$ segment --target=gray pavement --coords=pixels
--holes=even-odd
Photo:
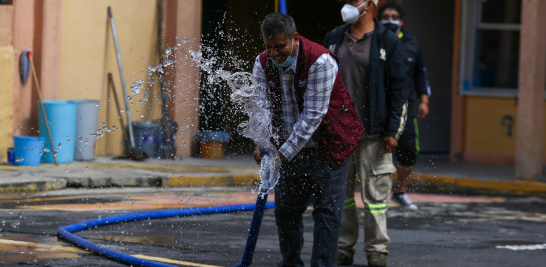
[[[228,168],[242,169],[247,170],[258,170],[258,167],[254,160],[250,154],[226,154],[224,158],[219,160],[211,159],[206,159],[199,157],[183,157],[179,159],[166,160],[164,159],[150,159],[143,161],[120,160],[105,156],[100,156],[91,162],[74,162],[74,165],[101,164],[109,165],[112,164],[120,164],[131,163],[146,166],[169,166],[192,167]]]
[[[546,258],[546,214],[543,207],[546,203],[546,198],[534,197],[500,197],[437,195],[414,195],[420,207],[417,212],[407,212],[390,203],[387,213],[390,239],[388,266],[542,266]],[[163,203],[168,199],[181,206],[180,198],[195,204],[207,199],[216,199],[218,205],[237,203],[243,198],[250,203],[256,195],[248,195],[249,188],[223,188],[210,189],[168,189],[154,188],[94,189],[69,189],[36,193],[0,195],[0,215],[2,222],[0,233],[0,266],[125,266],[79,249],[56,236],[57,227],[85,220],[127,213],[154,210],[154,207],[141,207],[147,203]],[[181,266],[230,266],[239,261],[243,251],[252,212],[232,213],[180,218],[172,218],[138,221],[100,227],[75,233],[93,242],[127,254],[154,257],[164,261],[186,261]],[[273,211],[267,211],[264,218],[252,266],[273,266],[281,259]],[[309,265],[313,240],[312,207],[304,215],[305,244],[302,253],[302,260]],[[363,246],[363,234],[361,230],[356,248],[355,267],[367,266]],[[360,220],[364,210],[359,208]]]

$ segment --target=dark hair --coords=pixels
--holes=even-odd
[[[262,23],[261,27],[261,31],[264,36],[269,39],[274,39],[284,32],[286,39],[291,39],[297,31],[295,23],[292,17],[286,14],[277,12],[276,13],[272,13],[266,16]]]
[[[400,4],[399,4],[395,2],[388,2],[384,4],[378,9],[378,17],[380,20],[382,15],[386,9],[392,9],[396,10],[399,14],[399,18],[402,19],[404,18],[405,14]]]

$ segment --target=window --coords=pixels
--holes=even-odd
[[[470,95],[492,95],[508,97],[517,96],[518,76],[519,50],[521,11],[521,0],[464,0],[462,10],[461,58],[460,71],[460,93]]]

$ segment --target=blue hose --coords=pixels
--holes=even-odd
[[[262,197],[258,196],[254,213],[246,244],[245,249],[243,256],[242,261],[234,265],[233,267],[247,267],[251,265],[258,236],[263,217],[264,211],[266,207],[267,203],[267,199],[268,195],[266,194]]]
[[[146,219],[154,219],[172,217],[185,217],[189,216],[222,213],[230,213],[234,212],[255,210],[258,204],[258,210],[262,210],[257,214],[260,215],[257,231],[252,237],[254,246],[256,241],[264,209],[270,209],[274,208],[274,203],[266,203],[267,197],[266,195],[261,202],[259,195],[257,204],[250,204],[226,206],[203,208],[171,210],[146,212],[120,215],[90,220],[66,226],[60,226],[58,229],[58,235],[62,238],[84,249],[119,262],[135,266],[170,267],[177,267],[172,265],[156,262],[127,255],[98,245],[72,234],[74,232],[84,230],[93,227],[113,224],[123,222],[136,221]],[[255,211],[247,243],[247,247],[256,226],[255,223],[257,213]],[[252,261],[254,247],[250,254],[250,264]],[[248,258],[246,247],[243,259]]]

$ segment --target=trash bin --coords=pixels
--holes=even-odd
[[[15,158],[14,163],[15,165],[26,166],[40,166],[41,161],[44,148],[45,141],[46,139],[42,137],[26,136],[18,136],[13,138],[14,144],[14,154]]]
[[[161,120],[154,120],[153,122],[158,126],[157,130],[156,143],[156,147],[155,152],[153,156],[155,158],[159,158],[163,157],[165,152],[168,148],[167,145],[167,141],[165,137],[164,136],[163,128],[162,127]],[[173,145],[172,146],[172,152],[175,156],[176,154],[176,149],[174,137],[178,130],[178,125],[175,121],[171,120],[168,120],[168,127],[170,127],[171,131],[171,140]]]
[[[43,101],[44,108],[46,112],[53,143],[53,146],[50,144],[47,131],[42,113],[42,110],[38,102],[39,136],[45,138],[45,149],[42,161],[48,163],[54,163],[52,151],[57,151],[57,159],[58,163],[72,163],[74,159],[77,115],[77,103],[73,101],[57,100],[52,101]]]
[[[132,123],[133,127],[134,136],[135,142],[135,150],[139,152],[145,152],[148,156],[153,157],[156,150],[156,143],[157,133],[160,127],[157,123],[149,121],[137,121]],[[129,146],[129,141],[127,141],[127,149]]]
[[[209,159],[223,159],[225,143],[228,143],[232,136],[229,133],[221,131],[211,131],[207,130],[205,131],[201,131],[196,135],[196,139],[201,142],[200,143],[201,157]]]
[[[71,101],[77,102],[77,113],[76,134],[76,138],[74,159],[78,161],[89,161],[94,160],[95,156],[96,142],[96,134],[98,122],[99,108],[99,101],[87,99],[75,99]]]

